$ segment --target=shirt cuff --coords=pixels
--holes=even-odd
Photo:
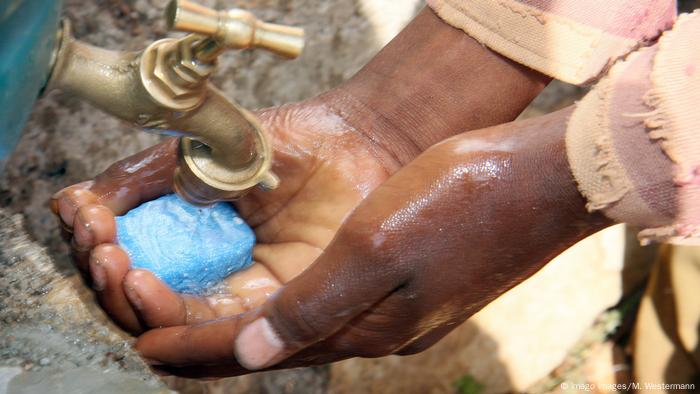
[[[653,42],[662,32],[672,26],[677,13],[676,0],[622,0],[618,1],[596,0],[427,0],[428,5],[447,23],[462,30],[486,46],[502,55],[549,76],[573,84],[582,84],[593,81],[615,61],[644,44]]]
[[[616,221],[629,223],[645,228],[639,235],[642,242],[660,241],[682,244],[700,244],[700,137],[697,126],[700,122],[700,112],[696,109],[700,100],[700,53],[697,39],[700,35],[700,12],[681,16],[672,30],[665,32],[656,45],[635,52],[612,67],[610,71],[576,106],[567,126],[566,144],[569,163],[582,195],[587,198],[589,211],[599,211]]]

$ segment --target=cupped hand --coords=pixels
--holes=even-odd
[[[66,188],[55,195],[50,205],[72,236],[72,241],[79,266],[89,274],[101,305],[119,325],[135,334],[153,327],[193,324],[221,317],[237,315],[263,303],[270,294],[302,271],[316,259],[331,240],[344,219],[368,193],[388,177],[398,166],[392,158],[347,124],[329,108],[322,98],[306,102],[263,111],[259,114],[274,150],[273,170],[283,179],[278,189],[270,191],[255,190],[234,203],[240,214],[255,231],[257,239],[251,268],[228,277],[220,293],[207,297],[195,297],[175,293],[148,271],[131,269],[128,255],[116,243],[115,215],[121,215],[144,202],[172,192],[172,176],[176,164],[177,140],[172,139],[114,164],[93,180]]]
[[[548,82],[549,78],[492,52],[473,39],[447,24],[426,8],[358,74],[340,87],[307,102],[259,113],[268,131],[274,150],[274,170],[282,180],[280,188],[271,192],[254,191],[236,203],[239,212],[255,230],[259,244],[255,247],[253,267],[228,279],[227,294],[206,298],[189,297],[174,293],[146,271],[129,270],[129,257],[116,245],[114,215],[121,215],[140,204],[172,191],[172,176],[176,161],[176,140],[171,140],[115,164],[92,181],[70,187],[54,196],[52,207],[70,233],[79,265],[93,278],[93,286],[103,307],[121,326],[136,334],[150,328],[197,323],[224,316],[232,316],[261,304],[266,297],[303,270],[322,253],[346,217],[375,187],[429,146],[457,133],[509,121],[518,115]]]
[[[243,374],[250,370],[304,366],[325,363],[351,357],[375,357],[393,354],[412,354],[428,348],[479,309],[532,274],[567,247],[611,223],[601,215],[588,213],[570,172],[564,146],[565,124],[570,112],[566,110],[542,118],[464,134],[432,147],[377,188],[347,219],[332,242],[309,268],[292,280],[261,307],[237,316],[199,324],[176,326],[148,331],[138,339],[137,348],[144,356],[170,373],[193,377],[215,377]]]

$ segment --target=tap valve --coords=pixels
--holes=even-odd
[[[185,0],[171,0],[165,14],[170,29],[192,33],[183,37],[162,39],[152,43],[141,52],[117,52],[94,47],[71,38],[68,22],[61,31],[60,46],[56,53],[47,90],[55,88],[80,97],[109,113],[153,132],[181,137],[179,141],[178,162],[173,179],[173,187],[178,194],[191,203],[204,205],[223,200],[231,200],[242,196],[252,188],[274,189],[280,182],[272,170],[272,148],[257,117],[228,98],[209,82],[216,68],[218,55],[228,49],[263,48],[289,58],[299,56],[304,44],[303,29],[264,23],[245,10],[216,11]]]
[[[217,11],[186,0],[172,0],[166,10],[166,21],[170,30],[193,33],[209,37],[216,42],[201,46],[195,50],[195,56],[200,60],[211,60],[224,49],[238,49],[259,48],[264,49],[288,58],[296,58],[304,48],[304,30],[300,28],[262,22],[251,13],[241,9],[233,9],[225,11]]]
[[[227,49],[262,48],[287,58],[297,58],[304,46],[304,29],[262,22],[251,13],[240,9],[217,11],[186,0],[172,0],[166,8],[165,17],[169,30],[192,33],[183,39],[153,45],[154,50],[146,50],[144,54],[143,81],[153,81],[145,87],[162,105],[185,112],[195,112],[189,117],[203,120],[197,124],[219,124],[205,133],[200,130],[184,130],[180,144],[179,165],[175,175],[175,191],[192,203],[203,204],[239,197],[256,185],[268,190],[276,188],[280,181],[271,170],[271,148],[256,117],[229,100],[227,105],[215,105],[224,97],[211,88],[203,88],[215,68],[218,56]],[[220,108],[218,113],[211,108]]]

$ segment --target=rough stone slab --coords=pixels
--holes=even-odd
[[[19,367],[0,367],[0,394],[7,394],[8,387],[11,380],[16,376],[23,373],[23,369]]]
[[[7,394],[92,394],[96,393],[103,394],[123,394],[127,393],[150,394],[168,394],[174,392],[162,387],[155,387],[124,372],[105,369],[101,369],[82,367],[59,372],[42,371],[38,372],[25,372],[14,377],[7,387]]]
[[[24,228],[21,216],[9,214],[6,210],[0,208],[0,366],[16,366],[28,371],[45,371],[49,374],[69,368],[81,366],[122,371],[149,386],[157,388],[162,386],[132,349],[126,336],[113,326],[96,304],[92,295],[82,282],[75,270],[69,269],[61,270],[47,254],[45,248],[30,239]]]

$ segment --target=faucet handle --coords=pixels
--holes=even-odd
[[[172,0],[167,7],[165,15],[168,26],[171,30],[193,33],[210,37],[223,47],[235,49],[262,48],[288,58],[295,58],[300,54],[304,46],[304,30],[300,28],[263,22],[259,20],[250,12],[240,9],[233,9],[226,11],[219,11],[185,0]]]

